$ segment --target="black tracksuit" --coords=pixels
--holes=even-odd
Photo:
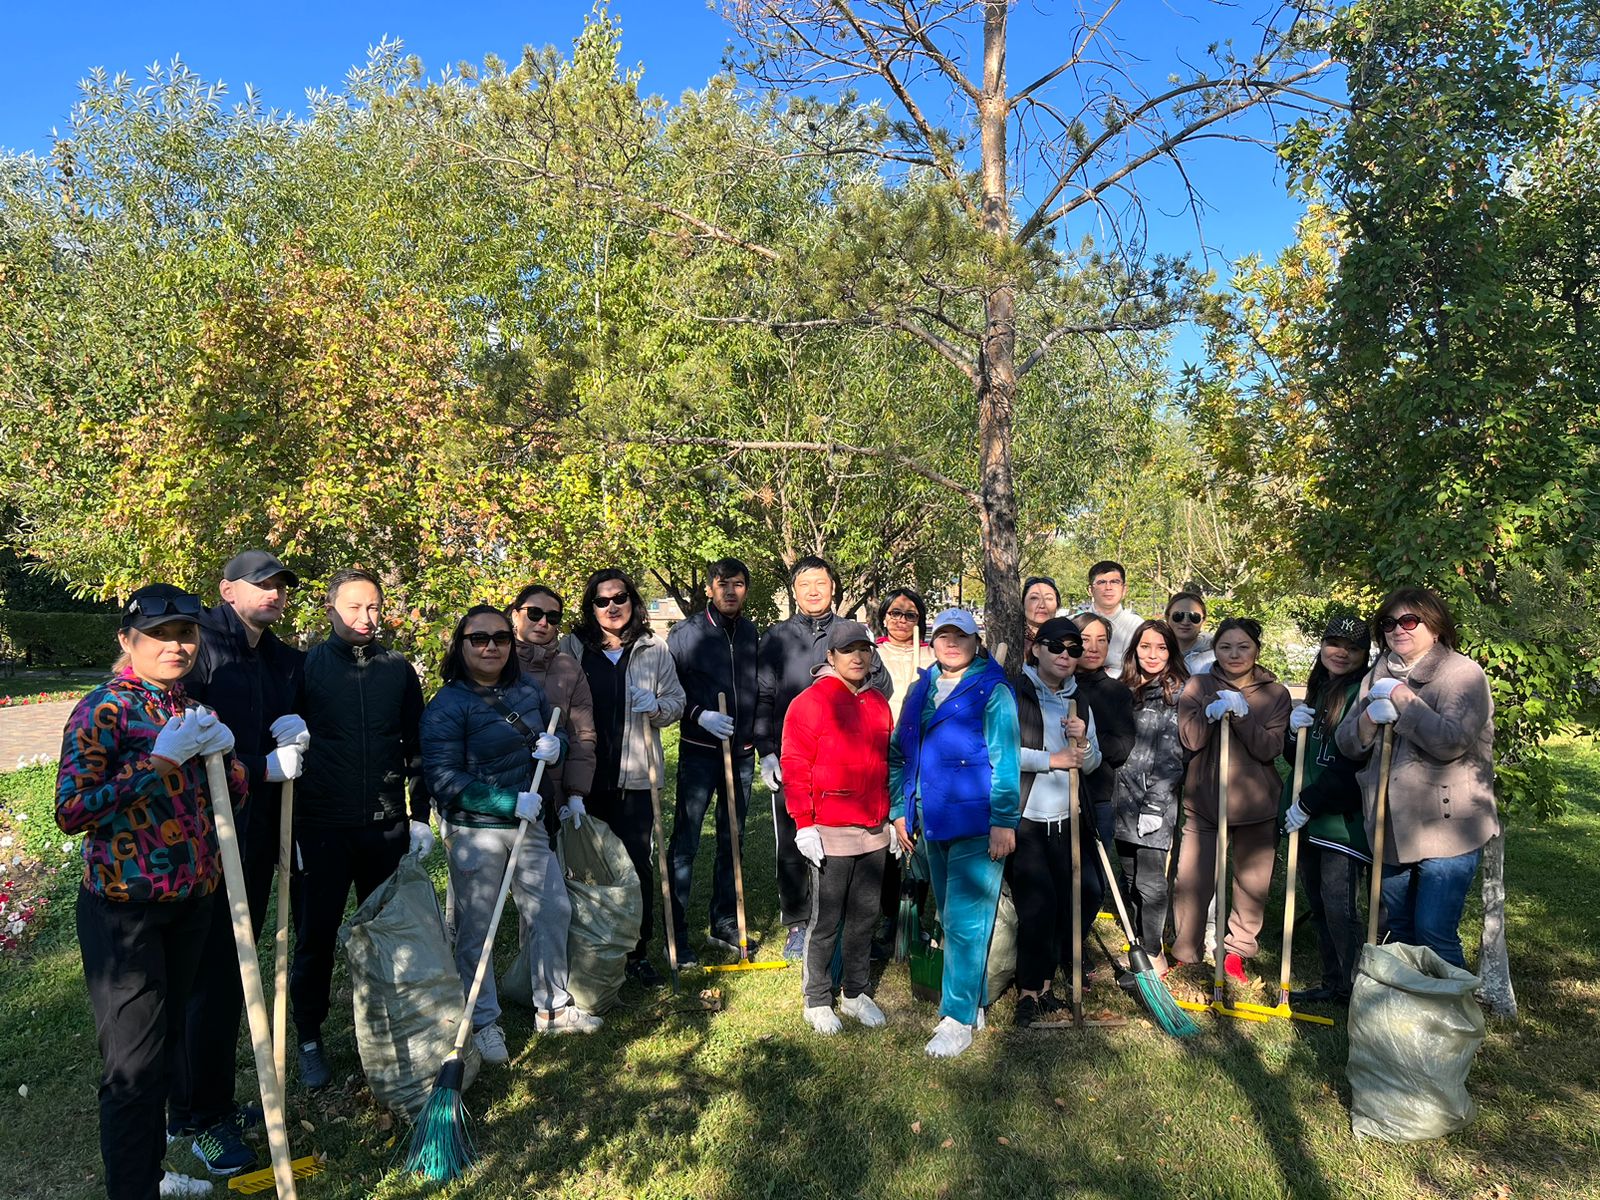
[[[246,770],[251,800],[240,828],[242,860],[253,932],[259,939],[278,857],[281,784],[266,782],[266,758],[276,744],[269,730],[272,723],[295,708],[306,655],[265,630],[252,647],[243,624],[232,608],[225,604],[207,610],[200,619],[201,641],[195,665],[182,683],[190,697],[213,708],[235,736],[235,754]],[[171,1131],[207,1128],[234,1110],[238,1036],[244,1000],[225,888],[219,890],[187,1006],[183,1057],[175,1072],[168,1119]]]

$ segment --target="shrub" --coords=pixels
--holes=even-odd
[[[0,609],[0,656],[34,666],[51,666],[65,668],[108,666],[117,652],[116,634],[120,617],[115,613],[69,612],[30,612]]]

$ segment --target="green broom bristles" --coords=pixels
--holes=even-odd
[[[404,1169],[434,1183],[445,1183],[460,1178],[477,1158],[462,1097],[464,1065],[453,1051],[442,1065],[428,1100],[415,1120]]]
[[[1134,974],[1139,993],[1152,1017],[1166,1033],[1176,1037],[1186,1037],[1198,1034],[1199,1028],[1186,1011],[1179,1006],[1154,968],[1147,953],[1140,946],[1132,945],[1128,954],[1128,967]]]

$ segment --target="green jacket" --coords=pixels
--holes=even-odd
[[[1301,805],[1313,817],[1304,828],[1313,842],[1342,846],[1370,859],[1364,826],[1361,789],[1355,776],[1361,764],[1342,755],[1335,744],[1334,733],[1337,723],[1329,726],[1320,718],[1306,729],[1307,741],[1303,786],[1300,796]],[[1291,765],[1291,774],[1285,779],[1279,810],[1286,812],[1294,798],[1292,769],[1298,733],[1290,729],[1286,737],[1284,756]],[[1356,700],[1360,685],[1351,683],[1336,715],[1341,716]]]

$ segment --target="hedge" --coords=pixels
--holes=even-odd
[[[115,613],[69,612],[30,612],[0,609],[0,659],[36,667],[49,666],[67,668],[108,666],[118,651],[116,635],[121,617]]]

